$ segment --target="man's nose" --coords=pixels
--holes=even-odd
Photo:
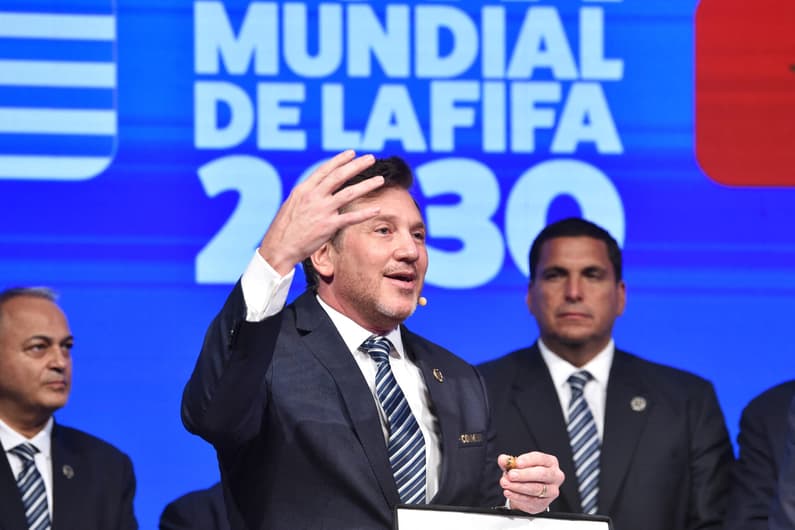
[[[68,365],[71,359],[71,354],[69,348],[58,345],[53,345],[50,352],[48,353],[49,357],[49,366],[56,369],[63,369]]]
[[[417,260],[420,252],[418,243],[413,234],[409,233],[401,235],[398,240],[398,244],[395,250],[395,256],[397,260],[413,262]]]
[[[565,290],[566,290],[565,294],[567,299],[571,300],[578,301],[582,299],[582,283],[580,278],[576,277],[570,277],[566,282]]]

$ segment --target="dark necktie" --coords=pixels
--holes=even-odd
[[[372,336],[363,343],[362,347],[377,363],[376,384],[376,394],[387,417],[389,434],[388,439],[388,451],[390,463],[402,504],[425,504],[426,487],[425,446],[423,435],[406,399],[393,374],[389,361],[390,341],[384,337]]]
[[[40,451],[30,443],[23,443],[12,448],[9,452],[18,457],[22,463],[22,469],[17,478],[17,483],[23,502],[29,530],[50,530],[50,522],[45,485],[42,477],[35,465],[34,455]]]
[[[568,432],[573,455],[576,474],[579,486],[582,513],[589,514],[595,514],[597,510],[599,488],[600,442],[593,416],[583,394],[584,387],[593,377],[588,371],[579,371],[571,375],[568,379],[572,393],[569,409]]]

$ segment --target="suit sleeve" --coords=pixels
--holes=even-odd
[[[258,434],[267,397],[264,380],[273,355],[282,317],[282,312],[260,322],[249,322],[245,320],[246,310],[241,285],[238,281],[221,311],[210,324],[198,360],[183,393],[181,414],[183,423],[188,431],[199,435],[217,447],[228,444],[236,445],[252,439]]]
[[[773,448],[764,420],[765,411],[754,408],[752,404],[743,411],[740,421],[740,432],[738,437],[739,457],[732,470],[732,482],[728,512],[725,530],[767,530],[767,521],[770,502],[774,494],[777,472]]]
[[[133,469],[132,463],[127,454],[123,455],[122,469],[120,479],[122,487],[121,492],[121,498],[119,516],[119,523],[117,527],[120,530],[138,530],[138,524],[134,512],[134,499],[136,488],[136,481]]]
[[[209,505],[210,499],[202,492],[191,492],[175,500],[168,504],[162,512],[159,524],[159,530],[196,530],[200,528],[210,528],[213,522],[213,517]]]
[[[790,530],[795,528],[795,397],[791,403],[788,416],[788,432],[784,460],[780,470],[777,491],[771,506],[769,526],[769,530]]]
[[[219,483],[208,489],[192,491],[181,496],[168,504],[164,509],[160,517],[159,530],[229,530],[230,528],[223,498],[223,491]],[[240,523],[236,523],[234,528],[239,528]]]
[[[486,461],[484,463],[483,478],[481,485],[481,497],[483,500],[483,505],[487,507],[504,506],[506,501],[499,483],[500,478],[502,473],[497,462],[498,454],[496,444],[496,431],[493,412],[486,386],[484,379],[478,370],[475,370],[479,379],[484,397],[488,419]]]
[[[687,529],[721,529],[725,517],[730,479],[730,470],[734,457],[725,422],[714,388],[710,383],[699,396],[694,396],[691,407],[690,429],[693,434],[690,452],[690,463],[692,482],[688,522]]]
[[[179,504],[176,500],[166,506],[161,515],[159,525],[159,530],[189,530],[192,528],[190,520],[182,512]]]

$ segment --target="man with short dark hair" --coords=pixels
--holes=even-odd
[[[326,162],[294,189],[274,218],[251,262],[209,329],[193,374],[184,391],[182,417],[187,428],[215,445],[228,505],[240,513],[248,529],[328,528],[333,529],[392,529],[395,506],[400,503],[428,503],[463,506],[491,506],[509,501],[514,508],[534,513],[544,510],[557,494],[563,478],[554,456],[538,453],[522,454],[512,460],[514,469],[504,473],[510,457],[494,453],[488,404],[483,382],[474,368],[445,349],[409,331],[403,323],[417,307],[428,263],[424,221],[409,190],[413,179],[407,165],[397,158],[378,160],[346,151]],[[295,266],[306,259],[312,287],[290,304],[284,305]]]
[[[52,414],[66,404],[71,388],[73,338],[65,316],[58,306],[53,292],[43,288],[17,288],[0,292],[0,442],[4,455],[0,460],[0,528],[46,530],[52,528],[90,530],[128,530],[137,528],[133,507],[135,480],[130,459],[111,445],[86,433],[55,423]]]
[[[616,530],[699,530],[721,528],[725,511],[732,451],[722,413],[711,383],[685,371],[647,361],[616,348],[612,336],[614,322],[625,310],[626,288],[622,278],[621,252],[614,238],[601,227],[580,218],[570,218],[549,225],[539,233],[530,250],[530,280],[526,296],[527,305],[536,320],[540,335],[537,344],[481,365],[495,413],[498,452],[510,452],[522,447],[556,454],[567,479],[551,510],[610,515]]]

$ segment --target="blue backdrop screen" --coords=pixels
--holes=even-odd
[[[695,152],[696,1],[596,1],[284,2],[125,0],[1,0],[0,5],[0,281],[4,285],[50,285],[58,290],[76,338],[73,394],[57,419],[107,439],[132,456],[139,483],[135,506],[142,528],[154,528],[163,505],[183,492],[211,484],[219,476],[212,447],[182,429],[178,404],[207,326],[245,266],[282,200],[319,162],[344,149],[405,157],[416,170],[418,198],[428,225],[430,264],[425,295],[430,300],[407,325],[476,364],[532,343],[538,331],[524,304],[529,243],[548,221],[581,214],[608,229],[624,248],[628,305],[615,330],[617,345],[644,357],[693,371],[714,381],[733,438],[742,406],[756,393],[793,375],[789,337],[795,292],[795,249],[790,222],[795,193],[791,187],[726,186],[700,169]],[[291,296],[304,289],[298,273]]]

